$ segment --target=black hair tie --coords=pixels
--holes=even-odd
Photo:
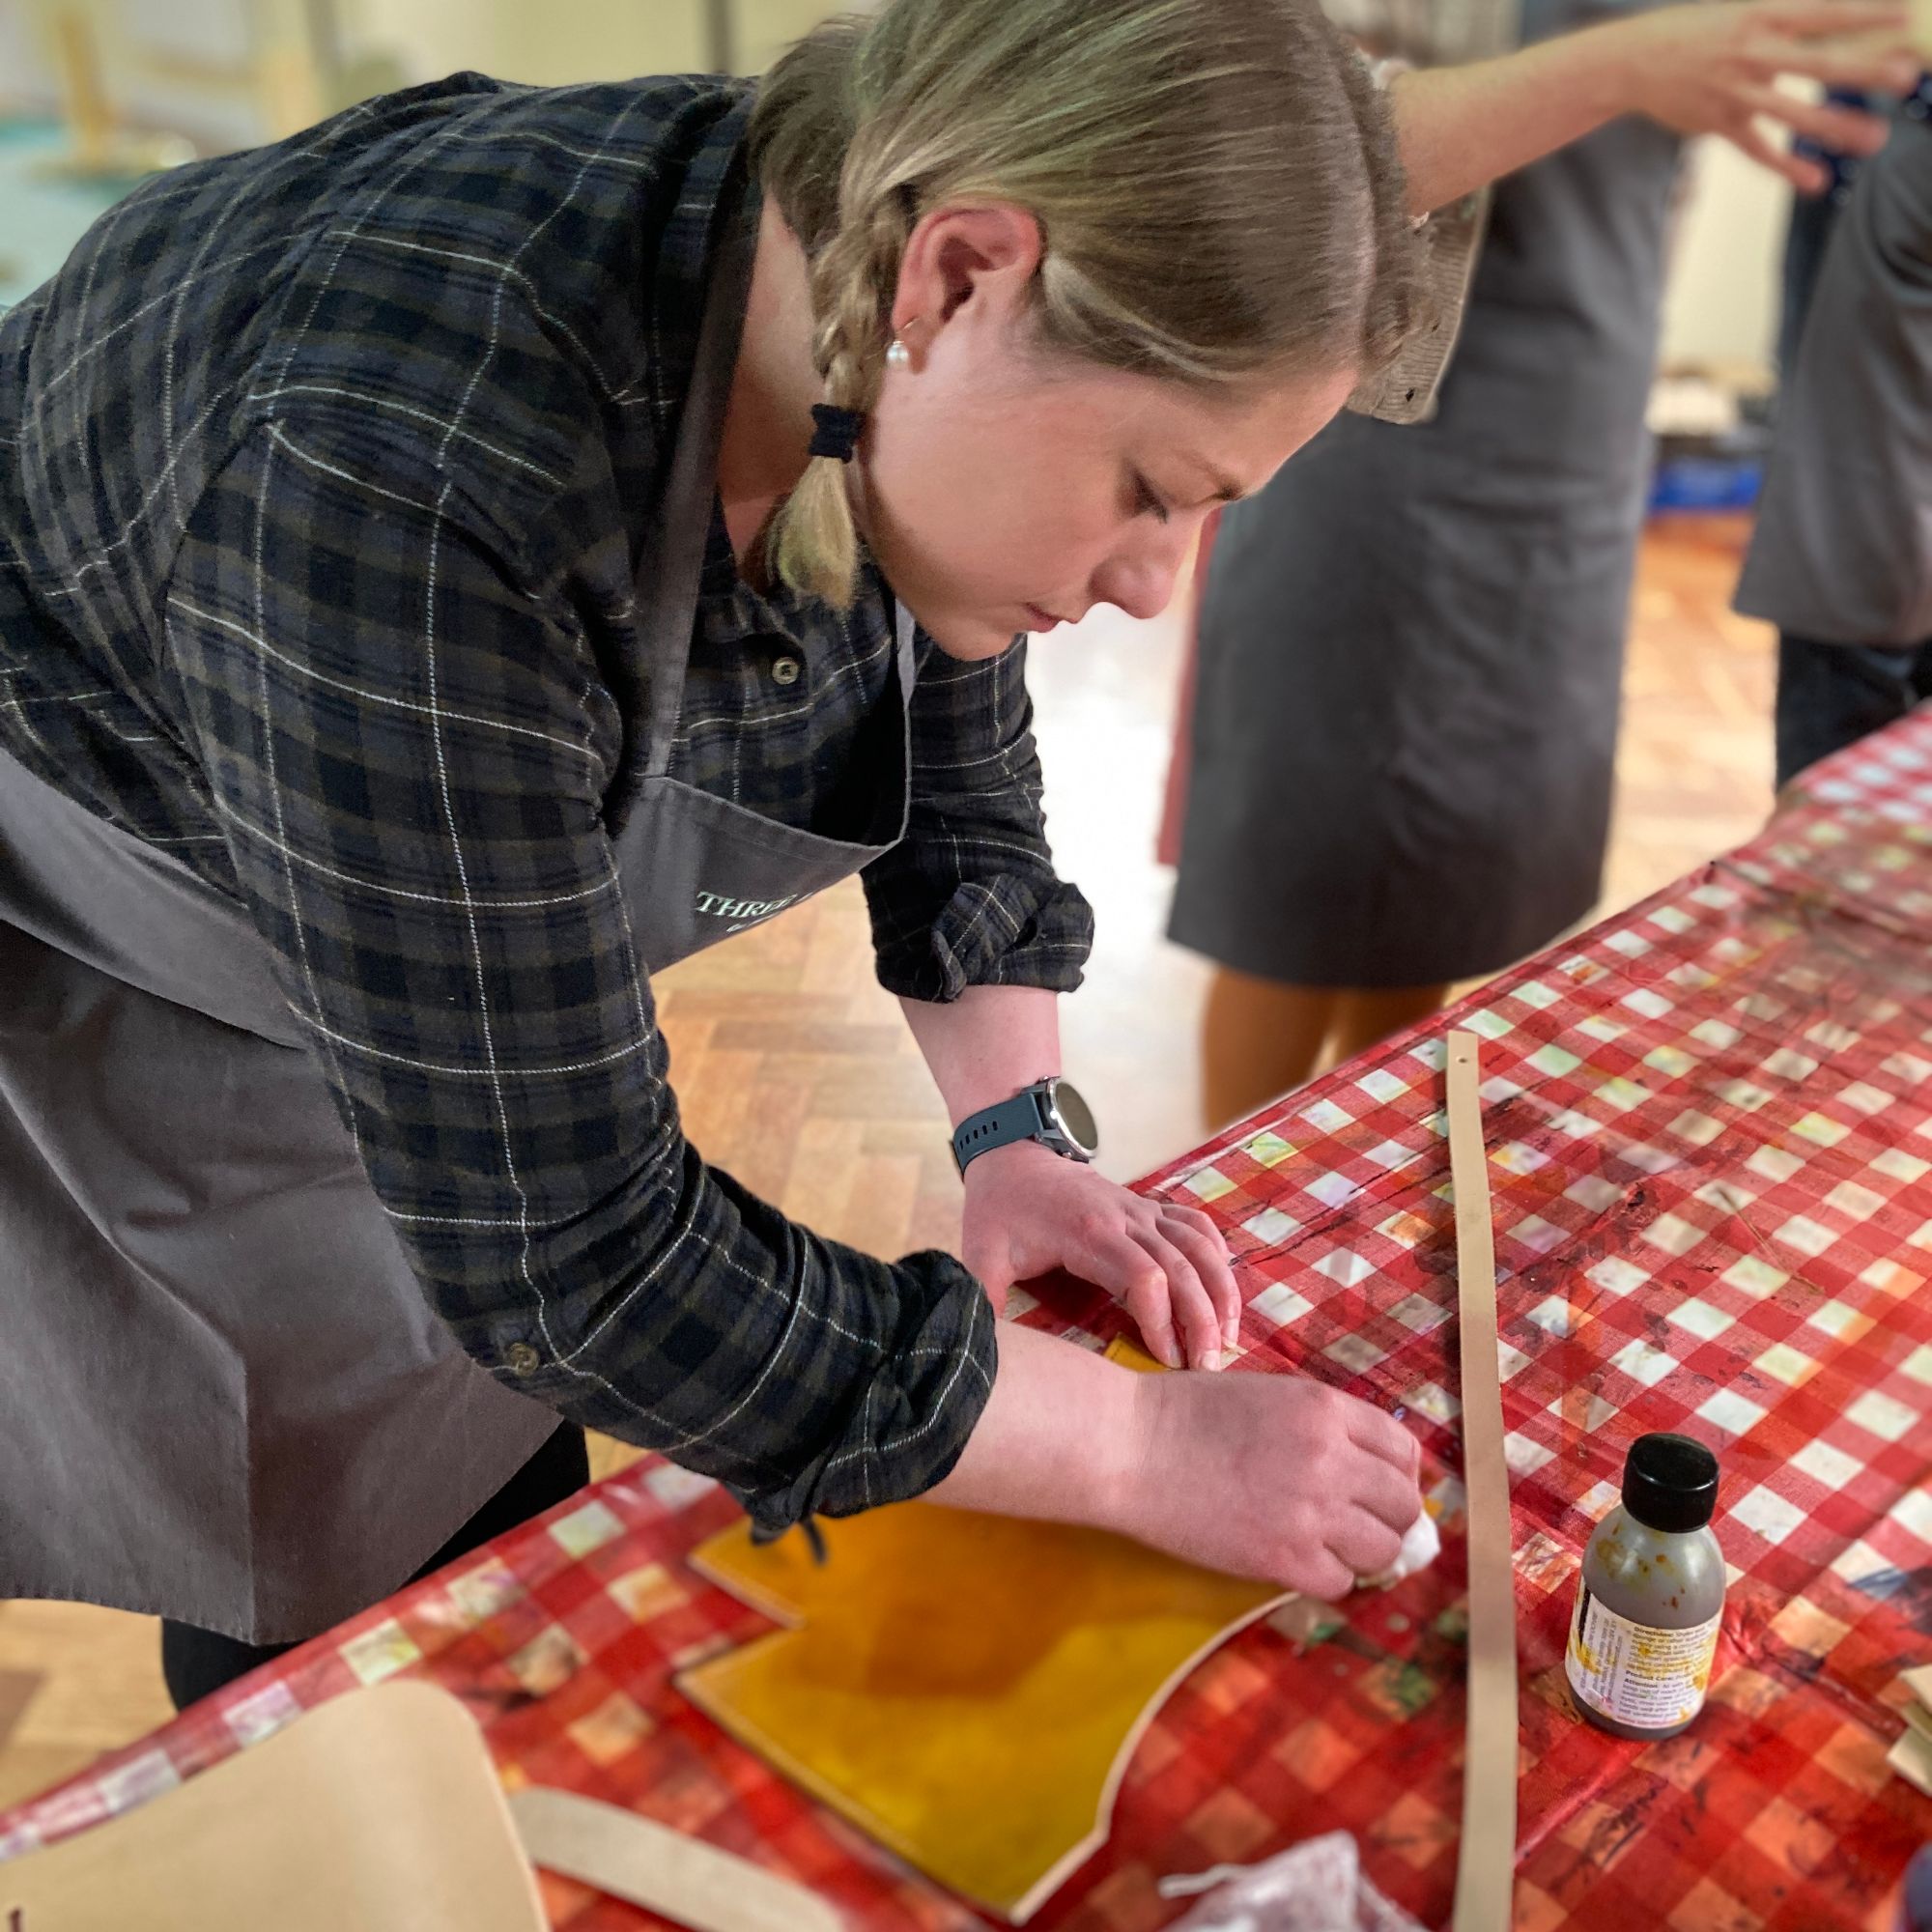
[[[816,404],[810,407],[815,428],[808,452],[811,458],[829,457],[843,463],[851,462],[866,420],[865,412],[825,404]]]

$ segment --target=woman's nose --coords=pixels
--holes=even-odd
[[[1113,605],[1135,619],[1148,619],[1159,615],[1171,601],[1184,559],[1192,546],[1195,531],[1161,530],[1158,544],[1151,543],[1109,559],[1094,579],[1094,600]]]

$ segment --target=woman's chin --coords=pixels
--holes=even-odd
[[[998,656],[1008,649],[1021,633],[1008,616],[982,618],[964,613],[949,613],[935,621],[919,620],[943,653],[959,661],[976,662]]]

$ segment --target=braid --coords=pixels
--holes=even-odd
[[[890,190],[875,194],[869,216],[856,219],[847,203],[862,196],[851,180],[857,170],[848,165],[838,226],[810,263],[812,304],[817,320],[813,357],[825,381],[824,402],[867,414],[877,400],[889,332],[888,307],[910,227],[899,195]],[[851,604],[859,559],[859,539],[846,488],[845,466],[834,457],[813,458],[776,519],[771,541],[772,563],[779,579],[793,589],[816,595],[839,609]]]

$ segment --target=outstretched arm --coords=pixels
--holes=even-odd
[[[1907,8],[1862,0],[1700,0],[1585,29],[1489,61],[1399,74],[1390,89],[1413,209],[1418,214],[1443,206],[1626,113],[1642,113],[1686,135],[1719,134],[1804,191],[1825,186],[1821,166],[1781,148],[1759,123],[1778,122],[1833,150],[1862,156],[1883,145],[1887,128],[1877,117],[1795,97],[1776,88],[1782,75],[1880,92],[1909,92],[1923,62],[1907,48]]]

